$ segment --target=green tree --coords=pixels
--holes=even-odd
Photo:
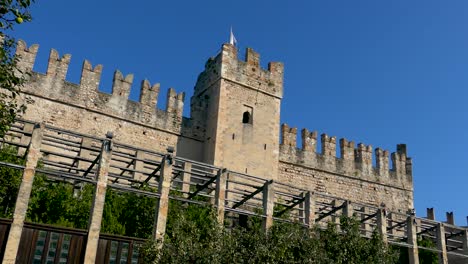
[[[14,54],[15,40],[7,34],[13,29],[15,25],[32,20],[28,10],[31,4],[31,0],[0,0],[0,38],[3,43],[0,48],[0,136],[4,135],[15,118],[26,110],[26,105],[17,100],[21,87],[25,81],[25,73],[20,71],[17,66],[19,58]]]
[[[397,263],[397,254],[388,247],[376,233],[369,239],[361,237],[358,220],[342,218],[340,229],[334,224],[330,224],[324,231],[317,227],[310,229],[296,223],[276,222],[268,232],[264,232],[259,226],[257,217],[250,217],[246,228],[237,226],[230,229],[225,229],[216,223],[212,208],[178,203],[170,206],[167,232],[163,243],[156,241],[149,242],[141,248],[140,253],[146,263],[305,263],[321,264],[330,263],[384,263]]]
[[[132,192],[118,192],[112,189],[108,188],[106,194],[105,206],[104,209],[102,227],[102,232],[112,234],[143,238],[149,238],[152,233],[152,228],[154,224],[155,206],[155,198],[137,194]],[[146,186],[136,188],[138,189],[151,192],[155,192],[156,191]]]
[[[27,215],[28,220],[33,222],[85,229],[87,228],[93,198],[94,186],[90,184],[82,184],[80,190],[76,191],[72,184],[65,182],[58,182],[49,180],[45,175],[40,174],[36,174],[34,182]]]
[[[438,254],[435,252],[423,249],[420,249],[418,253],[420,262],[422,264],[434,264],[438,263]],[[433,241],[428,238],[424,237],[420,237],[418,240],[418,246],[427,248],[431,248],[435,249],[436,247]]]
[[[0,217],[7,218],[11,218],[12,216],[19,188],[21,182],[22,172],[21,170],[8,167],[4,166],[0,166]],[[17,157],[17,149],[13,147],[7,146],[3,146],[0,150],[0,161],[20,165],[24,165],[25,161],[22,157]]]

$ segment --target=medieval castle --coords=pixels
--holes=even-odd
[[[23,176],[12,220],[0,221],[0,254],[4,263],[27,262],[67,250],[67,259],[87,263],[108,263],[112,256],[126,263],[138,263],[138,253],[133,244],[143,242],[130,238],[102,234],[100,230],[107,188],[111,188],[156,198],[153,238],[164,239],[170,198],[214,206],[218,223],[225,224],[226,217],[238,221],[249,215],[262,216],[263,226],[267,230],[286,210],[294,220],[306,226],[325,225],[330,221],[340,224],[340,216],[353,216],[360,220],[362,235],[369,237],[374,230],[380,233],[384,241],[408,248],[409,263],[418,263],[418,237],[425,236],[435,242],[441,263],[465,263],[468,258],[468,228],[455,225],[451,213],[444,223],[435,221],[432,209],[425,218],[414,216],[412,161],[407,155],[406,145],[398,144],[394,152],[347,140],[324,134],[301,129],[299,145],[297,129],[280,123],[280,112],[283,93],[283,63],[270,62],[267,69],[260,68],[260,55],[248,47],[244,60],[239,59],[237,47],[225,43],[217,55],[208,59],[203,72],[199,74],[190,103],[190,117],[183,117],[185,95],[169,88],[165,111],[157,107],[160,86],[143,79],[138,102],[128,99],[134,76],[115,71],[111,95],[98,91],[103,66],[84,61],[79,85],[65,80],[71,55],[60,56],[57,51],[51,49],[46,74],[32,72],[39,46],[19,41],[17,45],[18,67],[22,72],[31,72],[21,96],[33,100],[22,119],[13,125],[3,142],[15,146],[26,159],[25,166],[4,162],[0,165],[23,170]],[[25,217],[36,170],[53,179],[70,183],[85,182],[93,185],[95,189],[88,230],[71,230],[26,222]],[[158,191],[144,193],[134,186],[148,184]],[[126,248],[127,256],[109,254],[112,244],[120,252]],[[56,239],[45,248],[40,239]],[[169,191],[177,191],[182,196],[172,197]],[[204,202],[192,200],[197,196],[204,196]],[[67,246],[62,245],[65,236],[69,237]],[[38,168],[38,161],[42,161],[43,168]],[[20,253],[25,248],[29,253]]]
[[[267,69],[260,68],[260,55],[250,48],[246,50],[245,61],[240,60],[236,47],[224,43],[220,53],[208,60],[195,85],[194,95],[190,99],[190,117],[182,117],[185,95],[172,89],[168,92],[166,110],[157,109],[159,84],[151,84],[146,80],[141,82],[140,98],[138,102],[129,100],[130,88],[133,81],[133,75],[124,76],[119,70],[114,73],[112,95],[98,91],[102,65],[93,66],[87,61],[83,62],[80,84],[69,83],[65,79],[71,55],[60,56],[56,50],[51,50],[46,74],[33,73],[23,92],[34,100],[22,118],[39,122],[44,121],[49,125],[96,136],[104,135],[108,131],[113,131],[117,140],[124,143],[163,152],[169,147],[175,147],[177,156],[226,168],[238,172],[275,180],[313,191],[330,194],[344,199],[380,206],[383,202],[389,209],[404,212],[414,207],[411,159],[407,157],[406,145],[398,145],[394,153],[364,144],[356,144],[343,138],[338,141],[335,136],[323,134],[318,138],[318,133],[305,129],[301,131],[302,144],[299,148],[296,140],[297,129],[284,124],[280,126],[280,112],[283,93],[283,63],[270,62]],[[25,42],[19,41],[17,52],[21,57],[20,68],[26,71],[32,71],[39,45],[27,46]],[[373,152],[375,152],[376,167],[372,167]],[[317,139],[321,141],[321,150],[317,150]],[[338,142],[341,155],[337,157],[337,146]]]

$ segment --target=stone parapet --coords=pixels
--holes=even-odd
[[[32,72],[39,46],[35,44],[29,47],[24,41],[20,40],[17,45],[16,53],[19,57],[18,68],[24,72],[31,72],[28,83],[21,89],[23,93],[97,112],[118,118],[142,124],[147,126],[165,130],[175,133],[181,133],[185,93],[178,93],[171,87],[168,92],[166,110],[156,108],[160,89],[160,84],[151,85],[148,80],[142,80],[140,88],[140,97],[138,102],[129,100],[130,91],[133,81],[133,74],[124,75],[120,71],[116,70],[113,77],[112,94],[104,93],[98,90],[102,71],[102,65],[93,66],[89,61],[84,60],[79,84],[70,83],[66,79],[69,64],[72,56],[68,54],[61,57],[57,51],[52,49],[49,57],[47,70],[45,74]]]
[[[376,166],[373,166],[373,150],[372,146],[359,143],[355,149],[355,143],[344,138],[340,139],[340,150],[341,156],[337,157],[336,137],[330,136],[326,134],[321,134],[321,151],[317,151],[317,132],[310,132],[306,129],[302,129],[302,148],[297,148],[296,136],[297,128],[291,128],[287,125],[283,123],[280,148],[280,161],[291,163],[326,171],[332,173],[340,174],[357,178],[412,190],[413,186],[412,179],[412,162],[411,158],[407,157],[406,145],[398,143],[396,152],[391,154],[392,160],[392,166],[390,170],[389,165],[389,151],[378,148],[375,149]]]
[[[216,57],[212,57],[206,62],[204,71],[199,75],[195,89],[195,95],[199,95],[203,93],[205,88],[209,87],[220,78],[224,78],[237,83],[243,86],[257,90],[279,98],[283,97],[283,77],[284,67],[281,62],[269,62],[267,69],[262,68],[260,64],[260,55],[251,48],[247,48],[245,52],[245,60],[238,59],[238,48],[230,44],[223,44],[221,51]]]

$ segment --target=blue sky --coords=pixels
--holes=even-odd
[[[45,72],[50,47],[57,49],[60,54],[71,53],[72,59],[67,79],[78,84],[83,59],[88,59],[94,64],[103,64],[104,68],[100,90],[110,91],[114,69],[120,69],[124,74],[135,73],[135,79],[131,98],[137,100],[140,81],[145,77],[152,83],[161,83],[160,107],[164,107],[165,89],[172,87],[191,95],[198,73],[202,71],[207,58],[216,54],[222,43],[228,41],[231,24],[241,49],[252,47],[261,54],[261,61],[264,66],[269,61],[285,62],[285,93],[282,105],[281,120],[292,126],[314,130],[394,151],[397,143],[406,143],[413,162],[416,212],[424,217],[426,207],[435,207],[437,219],[444,220],[446,211],[454,211],[457,224],[466,226],[468,173],[467,101],[468,95],[468,2],[463,0],[443,1],[430,0],[392,1],[359,0],[313,1],[306,0],[284,1],[179,1],[141,1],[137,4],[126,1],[69,1],[49,0],[36,2],[31,11],[35,21],[17,27],[12,35],[25,40],[28,44],[39,43],[40,47],[35,70]],[[186,97],[186,113],[188,113],[189,97]]]

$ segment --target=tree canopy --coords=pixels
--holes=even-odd
[[[8,34],[13,30],[15,26],[31,20],[31,16],[28,10],[31,4],[32,0],[0,0],[0,39],[3,44],[0,49],[0,135],[3,135],[8,130],[9,126],[17,116],[22,114],[26,110],[26,105],[18,100],[20,89],[26,79],[26,73],[18,69],[17,64],[19,58],[15,55],[14,50],[16,43],[14,39]]]

